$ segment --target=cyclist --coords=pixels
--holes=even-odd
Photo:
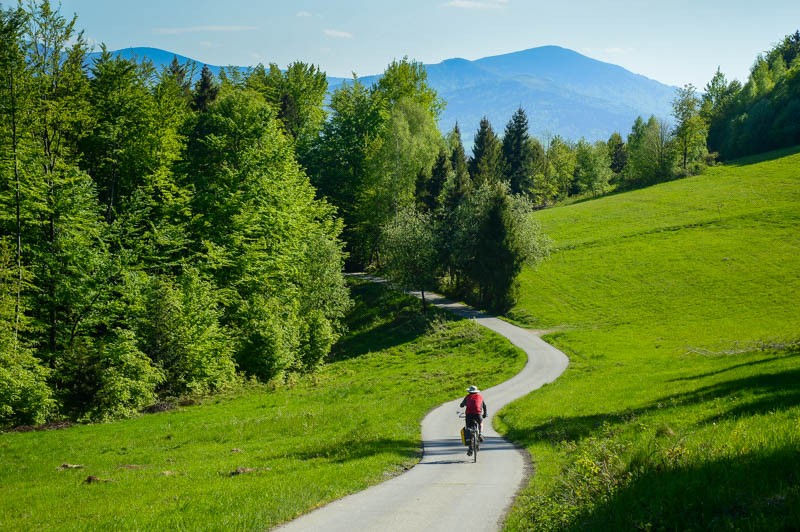
[[[478,437],[479,441],[483,441],[482,433],[483,425],[483,419],[487,417],[487,408],[479,389],[472,384],[467,390],[468,394],[464,398],[460,404],[460,407],[466,407],[465,414],[465,426],[468,428],[474,420],[479,426],[479,432]],[[470,448],[467,453],[469,455],[472,453]]]

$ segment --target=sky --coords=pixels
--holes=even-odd
[[[275,63],[282,67],[298,60],[318,66],[330,76],[344,77],[380,74],[391,61],[405,57],[430,64],[456,57],[472,60],[547,45],[558,45],[670,85],[681,86],[690,83],[701,90],[719,67],[728,79],[746,80],[754,59],[800,27],[800,0],[638,0],[616,0],[609,2],[594,0],[281,0],[61,0],[61,13],[69,17],[77,13],[77,25],[97,48],[103,42],[110,50],[143,46],[156,47],[209,64],[246,66]]]

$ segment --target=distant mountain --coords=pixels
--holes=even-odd
[[[631,72],[619,66],[589,58],[571,50],[555,46],[545,46],[476,60],[449,59],[437,64],[426,65],[429,83],[448,104],[439,123],[442,131],[448,131],[458,121],[465,144],[471,145],[482,116],[487,116],[498,134],[502,136],[505,125],[519,106],[524,108],[528,116],[531,134],[540,138],[557,135],[570,139],[606,140],[615,130],[626,136],[637,116],[647,117],[653,114],[660,118],[669,119],[675,88]],[[168,65],[176,54],[153,48],[129,48],[113,52],[127,58],[147,58],[158,67]],[[344,78],[329,77],[330,91],[346,82]],[[380,75],[359,78],[367,85],[376,82]],[[217,74],[222,67],[209,65],[213,73]],[[193,59],[178,55],[178,60],[182,63]]]
[[[147,60],[151,61],[158,70],[170,64],[175,56],[181,64],[192,63],[198,66],[194,76],[199,77],[200,70],[205,63],[182,55],[160,49],[148,47],[136,47],[117,50],[110,52],[114,55],[125,59],[138,61]],[[208,64],[208,67],[214,75],[218,75],[223,67]],[[90,62],[101,55],[101,52],[93,52],[87,55]]]
[[[568,49],[555,46],[547,46],[475,60],[449,59],[426,67],[430,84],[447,103],[439,127],[446,132],[458,121],[465,144],[470,145],[483,115],[489,119],[498,135],[502,136],[505,126],[519,106],[523,106],[528,117],[531,134],[540,138],[557,135],[570,139],[606,140],[615,130],[626,136],[637,116],[649,117],[652,113],[660,118],[669,119],[675,88],[631,72],[619,66],[595,60]],[[369,76],[360,79],[366,84],[374,83],[380,76]]]

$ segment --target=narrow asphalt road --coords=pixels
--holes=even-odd
[[[482,392],[486,400],[490,415],[483,427],[485,439],[475,464],[466,455],[458,434],[464,421],[457,416],[461,396],[432,410],[422,421],[423,456],[419,464],[407,472],[383,483],[331,503],[282,526],[278,530],[326,531],[451,531],[455,530],[492,531],[500,529],[505,514],[527,477],[528,461],[524,452],[502,438],[492,429],[491,416],[506,404],[555,379],[567,368],[568,360],[564,354],[545,342],[534,332],[520,328],[434,294],[426,293],[426,299],[433,304],[478,323],[504,336],[527,353],[528,361],[523,370],[510,380]]]

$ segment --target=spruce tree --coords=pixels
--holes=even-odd
[[[421,173],[417,182],[416,193],[417,203],[423,211],[428,213],[436,211],[439,207],[440,197],[446,181],[453,172],[447,149],[442,147],[438,155],[430,172],[430,176]]]
[[[195,85],[193,99],[193,108],[197,111],[201,113],[205,112],[208,108],[216,99],[219,92],[219,88],[208,65],[204,65],[202,69],[200,78]]]
[[[609,138],[607,142],[608,149],[610,160],[610,168],[615,175],[620,175],[623,171],[627,163],[627,146],[618,132],[614,132]]]
[[[468,196],[471,189],[472,184],[468,168],[468,163],[458,123],[456,123],[453,129],[448,135],[448,145],[451,146],[450,162],[453,169],[453,179],[445,203],[445,208],[449,210],[454,210],[461,201]]]
[[[485,116],[481,121],[474,140],[473,154],[469,162],[469,171],[473,184],[478,187],[485,183],[500,183],[503,179],[503,162],[502,145],[488,120]]]
[[[532,194],[534,173],[533,166],[534,162],[529,141],[528,120],[524,109],[520,106],[506,126],[502,144],[502,148],[504,163],[504,172],[505,180],[509,183],[511,194]]]

